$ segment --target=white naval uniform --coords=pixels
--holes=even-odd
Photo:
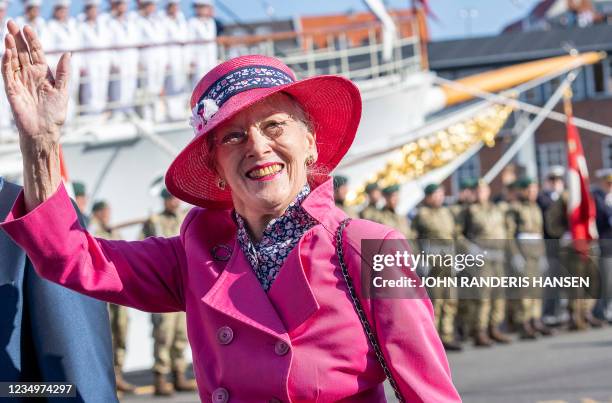
[[[164,120],[160,98],[163,88],[167,65],[167,53],[164,46],[155,46],[141,49],[139,53],[139,65],[141,77],[141,83],[140,87],[143,91],[146,103],[142,109],[143,119],[160,121]],[[147,17],[140,15],[135,19],[135,23],[138,29],[140,44],[147,45],[162,44],[166,42],[165,32],[161,20],[157,14],[153,14]]]
[[[65,23],[55,19],[48,20],[46,27],[46,40],[48,44],[46,48],[48,52],[56,51],[60,52],[71,51],[81,48],[79,30],[75,19],[70,17]],[[78,98],[79,83],[82,54],[78,53],[73,53],[71,59],[71,72],[67,118],[68,121],[74,117],[76,113],[76,102]],[[55,75],[55,72],[62,53],[50,54],[47,53],[47,63]]]
[[[19,16],[14,20],[18,26],[22,29],[26,24],[33,28],[39,39],[41,43],[45,49],[49,44],[46,33],[46,22],[41,16],[37,17],[34,21],[30,21],[26,20],[25,16]]]
[[[108,28],[110,35],[111,46],[126,47],[132,47],[130,48],[113,51],[111,57],[112,70],[114,75],[117,75],[118,87],[118,94],[112,94],[112,102],[119,104],[117,110],[125,112],[133,110],[136,99],[136,92],[138,80],[138,74],[139,52],[136,47],[140,42],[139,31],[131,14],[125,14],[122,18],[112,16],[108,21]]]
[[[5,92],[4,84],[4,80],[0,79],[0,139],[2,139],[10,132],[11,128],[11,119],[12,115],[8,101]],[[0,21],[0,37],[4,38],[7,32],[8,32],[6,28],[7,19]],[[0,51],[3,55],[5,50],[4,40],[2,40],[0,44]]]
[[[168,59],[168,72],[164,86],[167,101],[168,117],[172,120],[178,120],[186,117],[187,104],[187,100],[184,96],[188,80],[189,68],[189,56],[188,49],[182,45],[170,45],[166,47]],[[186,42],[189,38],[189,34],[187,22],[182,12],[178,12],[175,19],[164,13],[161,17],[162,23],[166,31],[166,42]]]
[[[81,86],[82,98],[85,113],[99,113],[103,111],[107,104],[110,67],[110,52],[106,50],[84,52],[82,55],[82,65],[83,81],[87,83]],[[88,22],[83,17],[78,24],[81,46],[86,49],[107,48],[110,44],[110,39],[107,27],[103,24],[99,18],[93,22]],[[83,95],[88,91],[82,91],[88,89],[89,94]]]
[[[189,33],[189,37],[191,41],[211,41],[207,43],[191,46],[191,64],[193,65],[192,86],[193,88],[205,74],[218,64],[218,55],[216,39],[217,35],[215,22],[213,18],[202,19],[194,17],[188,21]]]

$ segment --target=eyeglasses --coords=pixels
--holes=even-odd
[[[297,122],[292,119],[282,119],[268,119],[254,125],[262,135],[270,140],[274,140],[283,135],[291,124],[295,124]],[[238,146],[246,143],[248,139],[248,130],[229,130],[229,131],[217,133],[215,137],[215,144],[224,147]]]

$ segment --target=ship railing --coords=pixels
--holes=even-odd
[[[150,48],[175,49],[178,45],[185,52],[197,52],[198,47],[216,44],[220,61],[241,55],[258,53],[278,57],[293,69],[299,79],[324,74],[342,75],[354,81],[370,80],[385,76],[406,74],[425,68],[427,63],[423,44],[418,33],[417,21],[412,18],[396,18],[397,24],[411,24],[410,34],[396,39],[393,45],[392,57],[386,61],[383,57],[382,28],[379,22],[370,22],[317,30],[296,32],[291,31],[272,33],[263,35],[221,36],[213,40],[184,41],[132,46],[121,46],[75,49],[70,50],[74,55],[110,57],[111,52],[134,50],[140,53]],[[174,121],[183,128],[190,114],[189,101],[195,76],[192,66],[186,64],[187,86],[174,94],[149,92],[144,82],[146,73],[141,67],[133,78],[138,84],[134,98],[127,104],[119,100],[116,93],[120,75],[112,68],[109,74],[109,92],[101,110],[94,110],[90,103],[78,101],[92,80],[86,75],[80,76],[78,85],[73,86],[75,93],[71,94],[74,101],[66,126],[66,133],[76,135],[88,126],[99,125],[107,121],[128,121],[135,111],[144,121],[161,122]],[[16,131],[12,122],[0,124],[0,143],[17,142]],[[184,111],[184,115],[168,117],[170,103]],[[49,56],[56,58],[66,50],[48,51]],[[359,33],[360,43],[355,43],[355,33]],[[6,109],[0,113],[11,113]],[[9,120],[5,116],[0,122]]]

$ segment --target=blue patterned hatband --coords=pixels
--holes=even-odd
[[[208,88],[206,92],[202,95],[199,101],[206,99],[213,99],[220,108],[229,98],[235,95],[247,90],[259,88],[270,88],[294,82],[293,78],[281,70],[268,66],[248,66],[234,70],[220,78]]]

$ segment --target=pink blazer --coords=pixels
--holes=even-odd
[[[236,227],[229,212],[194,208],[185,220],[179,237],[149,239],[134,242],[97,240],[81,227],[63,186],[48,200],[26,215],[22,194],[16,202],[10,214],[0,226],[26,251],[41,276],[92,297],[150,312],[186,311],[189,341],[192,347],[195,372],[201,400],[208,402],[259,402],[263,401],[308,402],[384,402],[384,374],[367,340],[340,273],[334,245],[334,232],[345,214],[334,206],[332,184],[330,179],[313,190],[303,203],[304,209],[320,223],[307,232],[290,254],[268,293],[263,290],[236,241]],[[419,299],[362,299],[370,322],[374,323],[383,352],[407,402],[443,403],[461,401],[452,381],[447,359],[434,325],[432,305],[427,298]],[[349,250],[359,250],[359,236],[350,236],[352,223],[347,227],[344,248],[349,251],[346,258],[359,292],[360,255]],[[396,230],[359,219],[362,233],[379,239],[402,239]]]

